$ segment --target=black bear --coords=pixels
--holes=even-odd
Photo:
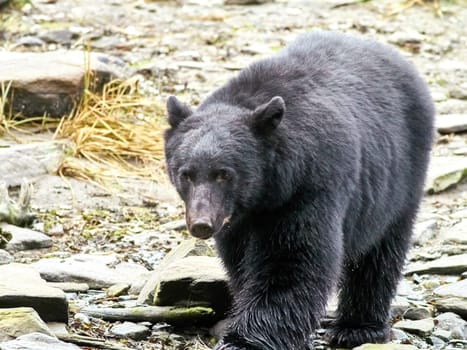
[[[174,97],[167,100],[169,128],[165,134],[165,151],[169,176],[185,203],[187,227],[192,235],[203,239],[214,237],[218,251],[230,278],[233,302],[224,336],[216,346],[216,350],[278,350],[307,349],[313,331],[318,327],[329,295],[333,288],[339,288],[338,316],[326,335],[332,346],[352,347],[367,342],[380,343],[388,340],[390,308],[410,241],[412,227],[423,191],[423,185],[433,138],[434,107],[427,87],[414,68],[391,48],[367,39],[331,32],[315,32],[301,37],[274,56],[254,63],[213,93],[194,111]]]

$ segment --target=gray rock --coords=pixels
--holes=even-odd
[[[115,284],[122,283],[132,283],[146,277],[148,270],[142,266],[134,263],[124,262],[119,262],[115,255],[100,255],[81,254],[65,259],[56,258],[44,259],[32,264],[40,273],[43,278],[50,282],[66,282],[87,283],[90,288],[96,289],[107,288]]]
[[[459,183],[467,174],[467,157],[446,156],[448,157],[432,157],[429,168],[425,187],[425,191],[429,193],[436,193],[447,189]]]
[[[425,244],[427,241],[433,239],[435,235],[435,232],[438,226],[437,221],[438,220],[432,219],[420,222],[415,225],[412,240],[414,244],[421,245]]]
[[[444,340],[457,339],[467,339],[467,321],[464,320],[457,314],[450,312],[440,314],[436,318],[438,331],[442,331],[450,333],[448,334],[442,334],[439,332],[437,334],[433,333],[433,335],[437,336]]]
[[[442,286],[434,290],[435,298],[434,303],[438,310],[444,312],[452,312],[458,314],[462,317],[467,317],[467,280],[461,280],[461,281],[454,283]]]
[[[63,282],[47,282],[47,285],[51,287],[60,289],[67,293],[70,292],[85,292],[89,290],[90,288],[88,284],[84,283]]]
[[[405,342],[410,339],[409,338],[407,334],[403,331],[399,329],[393,328],[391,330],[391,340],[394,340],[398,342]]]
[[[393,318],[398,317],[402,317],[409,308],[412,307],[411,303],[404,297],[397,295],[394,299],[391,304],[391,314]]]
[[[29,229],[7,224],[0,223],[0,230],[8,233],[12,235],[12,239],[8,243],[5,248],[10,251],[21,251],[26,250],[46,248],[51,247],[53,243],[52,239],[48,236],[40,232],[34,231]]]
[[[189,256],[214,256],[212,249],[207,245],[205,241],[194,238],[190,238],[182,242],[168,253],[162,260],[157,267],[151,274],[149,278],[139,294],[138,301],[141,305],[146,303],[153,304],[154,292],[160,280],[160,273],[170,265],[176,261]]]
[[[433,346],[433,349],[440,349],[444,347],[445,346],[445,342],[441,339],[437,337],[432,335],[427,338],[427,343]]]
[[[432,318],[417,320],[414,321],[410,320],[404,320],[396,322],[393,326],[393,328],[400,329],[413,334],[419,335],[425,337],[431,334],[435,326],[435,324]]]
[[[446,227],[441,230],[438,237],[441,240],[446,243],[450,243],[467,244],[467,219],[463,219],[452,227]]]
[[[467,270],[467,254],[461,254],[459,255],[454,255],[446,257],[427,262],[419,263],[419,262],[411,264],[406,268],[406,275],[411,275],[415,273],[420,274],[450,274],[455,275],[460,274]]]
[[[73,344],[66,343],[55,338],[41,333],[33,333],[21,336],[16,339],[0,344],[0,350],[63,350],[80,350],[80,348]]]
[[[411,345],[399,344],[365,344],[358,347],[353,348],[353,350],[417,350],[416,346]]]
[[[437,337],[444,341],[449,341],[452,337],[452,336],[451,332],[443,329],[436,329],[432,334]],[[437,327],[439,327],[438,324]]]
[[[261,4],[269,2],[274,2],[274,0],[224,0],[224,4],[227,5],[254,5]]]
[[[33,179],[46,174],[55,172],[60,164],[65,154],[65,151],[68,147],[68,143],[62,142],[50,141],[46,142],[9,146],[11,147],[0,148],[0,164],[2,164],[2,172],[0,172],[0,181],[5,182],[7,187],[11,187],[21,185],[24,178]]]
[[[38,116],[46,114],[53,117],[61,117],[69,114],[81,97],[86,67],[85,59],[82,51],[53,51],[40,53],[28,52],[0,52],[0,65],[2,69],[0,73],[0,83],[12,82],[8,102],[6,107],[11,109],[14,114],[19,113],[25,116]],[[101,54],[90,53],[89,66],[94,73],[94,80],[90,86],[95,90],[100,90],[104,84],[115,78],[122,76],[122,71],[110,62],[118,60]],[[22,69],[17,69],[18,65]]]
[[[52,336],[52,333],[44,322],[39,316],[35,310],[29,307],[21,307],[17,308],[10,308],[0,309],[0,343],[6,341],[14,339],[22,335],[37,332]]]
[[[52,321],[67,322],[68,316],[68,306],[64,292],[59,289],[50,287],[40,276],[38,272],[28,265],[13,263],[0,266],[0,301],[0,308],[10,308],[22,306],[33,307],[44,321]]]
[[[118,283],[120,284],[116,284],[109,287],[106,292],[106,295],[110,297],[117,297],[125,294],[129,291],[130,287],[130,285],[125,283]]]
[[[160,274],[154,293],[154,305],[165,306],[173,305],[180,306],[205,306],[212,307],[218,314],[222,314],[226,311],[230,304],[231,299],[227,282],[227,277],[219,259],[214,257],[196,256],[191,256],[178,260],[167,266]]]
[[[13,256],[6,251],[2,249],[0,249],[0,265],[7,264],[13,261],[14,260]]]
[[[45,42],[41,39],[35,36],[29,35],[27,35],[20,38],[15,41],[15,46],[35,47],[41,47],[45,45]]]
[[[450,97],[452,98],[464,100],[467,99],[467,83],[461,83],[463,84],[453,86],[450,90]]]
[[[129,338],[136,340],[141,340],[145,339],[149,336],[151,332],[148,327],[131,322],[123,322],[125,323],[115,325],[111,328],[110,333],[118,337]]]
[[[457,133],[467,131],[467,114],[451,114],[447,115],[443,115],[437,116],[436,121],[436,127],[439,133],[444,134]]]
[[[64,45],[70,45],[72,40],[75,35],[74,33],[69,30],[63,29],[65,30],[55,30],[47,32],[40,36],[41,39],[48,43],[54,43]]]
[[[420,320],[433,317],[432,312],[433,311],[428,308],[424,307],[410,307],[404,314],[404,318],[411,320]]]

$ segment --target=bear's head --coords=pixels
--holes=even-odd
[[[264,199],[264,193],[271,189],[266,187],[265,180],[270,174],[270,168],[273,163],[274,134],[280,123],[285,112],[285,103],[281,97],[275,97],[267,102],[252,109],[217,102],[204,104],[194,111],[173,96],[167,100],[168,119],[170,127],[165,133],[165,152],[169,177],[185,204],[187,226],[191,234],[196,237],[207,239],[258,207]]]

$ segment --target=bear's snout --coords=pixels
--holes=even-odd
[[[191,234],[195,237],[203,239],[207,239],[211,237],[214,233],[214,228],[212,223],[207,219],[198,219],[193,223],[189,229]]]

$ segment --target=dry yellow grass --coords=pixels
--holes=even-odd
[[[70,151],[70,156],[65,159],[59,170],[59,174],[66,176],[71,176],[102,183],[111,178],[122,176],[129,176],[150,177],[157,181],[163,181],[163,142],[162,131],[165,126],[163,115],[165,114],[163,107],[153,99],[148,99],[139,94],[137,80],[113,81],[105,86],[103,93],[95,94],[86,89],[81,103],[70,116],[62,120],[57,129],[55,138],[69,138],[75,144]],[[84,158],[87,162],[79,162],[76,158]]]

